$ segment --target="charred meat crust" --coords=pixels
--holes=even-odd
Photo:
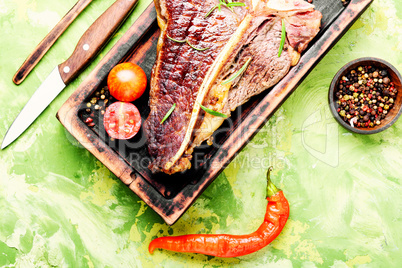
[[[151,111],[144,125],[148,141],[148,150],[154,160],[151,164],[150,169],[155,172],[161,170],[168,174],[173,165],[166,167],[176,155],[182,146],[188,131],[188,127],[193,111],[195,100],[209,68],[237,27],[240,18],[229,10],[222,9],[223,12],[215,13],[205,19],[205,14],[215,5],[217,1],[208,1],[202,2],[189,0],[185,1],[179,0],[163,1],[157,0],[157,6],[159,24],[165,26],[158,41],[158,51],[157,60],[152,72],[150,99],[149,103]],[[175,102],[176,108],[164,124],[159,124],[161,120]],[[187,40],[196,48],[209,48],[204,51],[198,51],[186,43],[181,43],[171,40],[168,36],[177,40]],[[187,167],[189,165],[188,161],[182,160],[182,164]]]

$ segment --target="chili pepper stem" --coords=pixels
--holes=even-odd
[[[267,173],[267,197],[271,197],[280,191],[272,182],[270,178],[270,174],[273,169],[272,165],[268,170]]]

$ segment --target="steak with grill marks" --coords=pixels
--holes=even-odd
[[[243,1],[247,7],[234,7],[233,10],[222,6],[220,12],[217,7],[209,16],[205,16],[220,0],[197,1],[187,0],[155,0],[161,33],[158,43],[157,59],[152,72],[151,87],[149,104],[151,111],[144,125],[148,143],[148,150],[154,161],[148,167],[154,172],[160,171],[171,174],[190,168],[191,155],[194,148],[206,140],[210,141],[212,133],[221,125],[224,119],[207,113],[200,109],[200,104],[230,116],[230,112],[253,96],[271,87],[287,74],[290,68],[297,63],[301,53],[318,32],[320,27],[321,13],[314,10],[314,6],[302,0],[257,0]],[[285,24],[287,37],[282,54],[278,57],[282,28],[282,20]],[[229,83],[221,84],[224,80],[233,76],[248,61],[246,70]],[[176,108],[164,123],[160,123],[168,111],[176,103]]]

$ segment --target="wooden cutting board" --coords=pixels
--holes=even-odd
[[[130,140],[111,140],[107,135],[103,127],[101,109],[97,110],[93,109],[89,112],[93,114],[94,126],[88,126],[85,122],[88,107],[87,103],[102,89],[106,86],[107,75],[114,66],[121,62],[133,62],[142,67],[150,80],[151,70],[156,58],[156,46],[159,35],[154,4],[152,3],[103,59],[60,109],[57,114],[57,118],[75,138],[107,167],[124,183],[153,209],[170,225],[174,224],[196,199],[251,139],[302,81],[320,60],[370,4],[373,0],[352,0],[344,7],[341,0],[315,0],[313,4],[323,15],[321,31],[302,55],[299,63],[275,86],[259,95],[252,98],[245,104],[235,110],[232,115],[214,134],[214,144],[210,146],[204,145],[194,151],[191,169],[185,172],[172,175],[160,174],[152,174],[147,167],[150,159],[143,130]],[[148,101],[149,96],[146,92],[142,97],[134,102],[140,111],[143,121],[147,118],[149,112]]]

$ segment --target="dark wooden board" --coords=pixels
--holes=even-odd
[[[152,174],[147,168],[149,157],[145,138],[142,131],[132,139],[127,141],[122,140],[118,141],[109,139],[101,123],[103,116],[99,113],[94,114],[96,126],[90,128],[84,123],[85,117],[86,104],[93,96],[94,92],[106,86],[106,81],[109,71],[118,63],[127,61],[135,63],[141,66],[149,78],[156,56],[156,45],[159,34],[159,30],[156,21],[156,13],[153,3],[148,7],[140,17],[104,58],[60,109],[57,116],[60,121],[72,135],[164,219],[170,225],[176,221],[251,139],[301,82],[325,54],[337,41],[368,6],[372,0],[352,0],[345,8],[340,0],[314,0],[317,9],[323,13],[322,28],[320,32],[303,54],[299,62],[276,86],[251,99],[233,112],[231,117],[214,133],[214,144],[210,146],[204,144],[194,151],[192,168],[185,172],[172,175],[160,174]],[[149,96],[145,94],[133,103],[139,108],[143,121],[149,114],[148,100]]]

